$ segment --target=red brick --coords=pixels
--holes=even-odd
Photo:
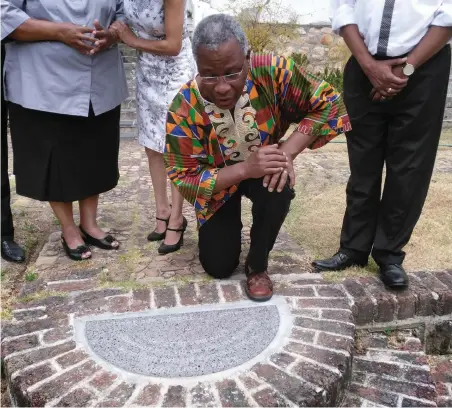
[[[395,314],[396,308],[396,302],[392,294],[388,292],[384,285],[380,282],[373,279],[369,279],[364,282],[369,293],[373,296],[376,301],[377,306],[376,309],[376,315],[374,315],[374,322],[388,322],[392,321],[396,318]]]
[[[352,309],[356,324],[361,325],[371,323],[374,321],[374,317],[376,313],[376,308],[371,298],[369,297],[361,283],[355,279],[348,278],[344,281],[343,285],[347,291],[353,298],[355,303]]]
[[[397,362],[405,364],[420,365],[427,365],[428,361],[427,357],[423,354],[419,354],[402,352],[392,351],[391,354],[391,361]],[[386,354],[386,352],[370,350],[368,353],[369,357],[374,359],[383,358]]]
[[[364,384],[366,380],[366,374],[362,372],[355,371],[355,367],[353,367],[352,377],[351,381],[358,384]]]
[[[443,408],[448,408],[452,407],[452,397],[439,397],[437,401],[437,406]]]
[[[13,311],[14,319],[18,320],[19,321],[31,320],[43,317],[47,314],[47,311],[42,309],[26,309],[24,310],[15,310]]]
[[[383,361],[367,360],[360,358],[355,357],[353,361],[353,370],[356,370],[362,372],[372,373],[380,375],[388,375],[397,378],[401,378],[403,375],[403,370],[398,365]]]
[[[334,320],[353,323],[353,315],[351,311],[345,310],[322,310],[321,313],[321,318],[326,319]]]
[[[405,378],[407,381],[426,384],[433,384],[434,382],[431,375],[429,370],[425,370],[420,368],[409,367],[411,368],[406,369],[405,372]]]
[[[150,309],[150,290],[148,289],[136,289],[138,290],[133,290],[132,295],[131,311],[142,311],[148,309]]]
[[[316,288],[317,292],[320,297],[335,297],[344,298],[345,296],[344,292],[338,288],[333,287],[329,286],[320,286]]]
[[[103,299],[104,298],[123,294],[123,291],[121,289],[108,288],[104,289],[95,290],[84,292],[74,297],[74,304],[80,304],[95,300]]]
[[[434,273],[435,277],[439,280],[441,281],[441,283],[448,287],[450,289],[452,289],[452,276],[451,274],[444,271],[440,271],[442,272],[438,272]]]
[[[337,353],[331,350],[326,350],[313,346],[291,342],[284,348],[288,351],[302,356],[316,361],[322,363],[338,369],[343,373],[348,373],[350,369],[351,358],[341,353]]]
[[[249,375],[243,374],[245,375],[241,375],[239,378],[246,388],[250,390],[254,388],[256,388],[261,385],[261,384]]]
[[[291,337],[297,340],[298,340],[309,343],[313,343],[314,341],[315,336],[315,332],[304,330],[297,327],[293,328],[291,333]]]
[[[4,322],[1,333],[2,339],[8,337],[13,337],[53,328],[67,325],[67,319],[61,319],[43,318],[45,319],[40,319],[16,323],[8,322]]]
[[[89,403],[93,400],[95,396],[88,390],[80,388],[77,388],[68,394],[60,400],[57,404],[58,407],[84,407],[89,406]]]
[[[398,396],[381,390],[370,387],[364,386],[355,383],[351,383],[349,387],[349,392],[356,394],[361,397],[367,400],[386,406],[392,407],[396,407],[398,400]]]
[[[340,349],[351,353],[354,344],[354,340],[345,337],[341,337],[327,333],[321,332],[317,340],[317,344],[328,348],[335,349]]]
[[[276,353],[271,356],[271,361],[275,364],[284,369],[286,369],[289,365],[295,361],[295,358],[288,354],[284,353]]]
[[[288,405],[283,397],[277,392],[270,388],[266,388],[254,394],[253,393],[253,397],[260,407],[287,407]]]
[[[232,380],[225,380],[216,384],[219,394],[221,403],[223,407],[246,407],[250,406],[245,396],[241,390],[237,386],[236,382]]]
[[[50,296],[30,301],[25,302],[21,301],[24,299],[19,298],[18,301],[14,305],[15,308],[20,309],[25,309],[42,306],[47,308],[47,310],[55,309],[57,307],[67,304],[69,301],[68,296],[64,295],[59,295],[57,296]]]
[[[217,406],[217,402],[214,395],[212,391],[208,385],[199,383],[196,387],[192,388],[190,391],[192,406],[201,407],[212,407],[212,408]]]
[[[342,402],[341,407],[359,407],[363,406],[363,401],[359,396],[351,394],[350,392],[346,392],[345,396]]]
[[[444,284],[441,280],[437,279],[435,273],[427,272],[415,272],[411,275],[417,278],[418,278],[420,284],[424,286],[427,290],[429,290],[440,293],[446,290],[448,290],[448,286]]]
[[[115,296],[108,299],[108,310],[113,313],[124,313],[130,311],[131,309],[129,305],[130,299],[128,296]]]
[[[12,357],[6,361],[6,365],[9,373],[11,374],[16,371],[22,369],[26,367],[59,355],[71,350],[75,348],[75,342],[71,341],[68,342],[35,350],[31,351],[27,353]]]
[[[413,407],[417,407],[421,408],[428,407],[436,407],[437,405],[433,402],[430,403],[424,400],[423,401],[415,400],[408,398],[404,397],[402,401],[402,407],[410,408]],[[442,405],[438,405],[439,407]]]
[[[53,291],[60,292],[72,292],[92,289],[97,286],[97,281],[89,279],[87,280],[79,280],[66,282],[64,281],[56,283],[51,282],[47,283],[48,289]]]
[[[72,387],[79,382],[95,373],[98,369],[94,362],[89,361],[80,366],[63,373],[54,379],[45,383],[35,390],[29,393],[30,395],[30,402],[32,406],[38,407],[45,406],[47,402],[67,392]]]
[[[84,316],[93,314],[97,314],[109,311],[108,309],[109,303],[109,298],[99,298],[97,299],[93,299],[84,301],[77,306],[75,313],[76,317]]]
[[[439,300],[438,300],[436,312],[440,315],[447,315],[452,313],[452,291],[447,291],[449,292],[443,292],[439,294]]]
[[[135,388],[135,384],[129,384],[124,382],[119,385],[104,399],[96,406],[103,407],[121,407],[125,405],[128,400],[131,396]]]
[[[55,328],[43,334],[43,342],[47,344],[53,343],[67,339],[71,338],[72,336],[72,327],[70,326],[65,326],[61,327]]]
[[[286,282],[281,284],[276,285],[275,290],[275,294],[284,296],[307,297],[315,297],[315,293],[312,287],[299,287],[291,285]]]
[[[219,303],[219,299],[217,287],[215,283],[211,283],[209,284],[199,284],[200,300],[201,304],[212,304]]]
[[[292,282],[293,285],[302,286],[323,285],[321,284],[329,285],[330,283],[325,281],[322,279],[301,279],[293,281]]]
[[[300,316],[315,318],[320,318],[320,317],[322,310],[320,309],[300,309],[302,310],[293,309],[292,312],[293,315]],[[288,302],[290,306],[291,303]]]
[[[416,383],[397,381],[393,379],[389,379],[381,377],[371,377],[368,381],[368,385],[380,389],[385,389],[390,390],[393,392],[399,393],[418,398],[423,399],[434,401],[436,397],[436,392],[434,387]]]
[[[228,302],[232,302],[241,300],[243,298],[236,285],[228,284],[223,284],[225,285],[220,285],[221,291],[222,289],[224,299]]]
[[[156,288],[154,290],[154,297],[157,308],[168,308],[175,307],[176,305],[175,291],[173,286],[166,286],[168,287],[164,287]]]
[[[39,346],[39,341],[37,335],[31,335],[27,336],[21,337],[20,338],[7,341],[3,343],[1,349],[1,353],[2,357],[8,356],[9,354],[33,348]]]
[[[410,282],[411,289],[416,296],[416,316],[429,316],[433,315],[437,305],[437,303],[433,296],[432,291],[427,289],[417,281],[413,278]]]
[[[170,386],[165,394],[162,406],[165,407],[186,407],[186,389],[182,386],[178,385],[176,386]]]
[[[416,312],[416,302],[417,298],[410,287],[408,289],[401,292],[395,292],[394,294],[396,298],[398,305],[397,319],[402,320],[414,317]]]
[[[155,406],[160,398],[161,392],[161,386],[154,384],[150,384],[145,386],[133,403],[133,405],[144,406]]]
[[[94,377],[90,382],[89,384],[95,388],[100,391],[103,391],[110,387],[113,384],[117,377],[116,375],[105,371],[102,371],[97,374]]]
[[[354,336],[355,329],[353,325],[340,322],[318,319],[313,319],[302,317],[296,317],[294,320],[294,325],[302,328],[313,329],[327,332],[336,333],[342,335],[350,336]]]
[[[64,369],[68,367],[76,364],[82,361],[87,358],[88,358],[88,354],[82,350],[78,349],[79,350],[74,350],[64,355],[56,360],[57,363]]]
[[[355,279],[351,278],[349,278],[344,280],[342,284],[348,293],[354,298],[364,297],[368,296],[364,288],[361,284],[360,282]]]
[[[298,308],[318,308],[339,309],[349,309],[349,305],[347,299],[337,298],[326,299],[316,298],[304,298],[300,299],[297,299],[296,302]]]
[[[272,366],[265,364],[258,364],[253,369],[257,376],[272,386],[283,395],[298,406],[322,406],[323,398],[321,394],[317,393],[313,385],[301,381],[297,378],[293,377],[286,373]]]
[[[178,290],[182,306],[188,306],[200,304],[196,294],[195,285],[191,283],[178,288]]]

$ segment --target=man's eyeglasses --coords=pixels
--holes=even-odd
[[[210,76],[206,77],[200,76],[200,79],[206,84],[215,84],[219,82],[221,77],[222,78],[223,78],[225,82],[233,82],[239,79],[240,79],[241,76],[244,70],[246,61],[245,60],[244,64],[239,72],[222,76]]]

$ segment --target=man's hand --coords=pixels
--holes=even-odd
[[[76,25],[71,23],[58,23],[58,39],[65,44],[73,48],[78,51],[82,54],[89,55],[94,48],[92,44],[96,42],[96,39],[85,34],[92,33],[92,28],[81,26]]]
[[[256,149],[248,158],[244,163],[246,178],[260,178],[267,175],[280,174],[288,167],[288,158],[282,151],[278,149],[278,145],[269,145],[271,146],[266,146]]]
[[[289,185],[292,189],[295,184],[295,174],[293,166],[293,161],[290,154],[288,154],[281,149],[280,149],[283,153],[287,160],[287,167],[281,172],[274,174],[270,175],[268,174],[264,176],[263,185],[266,189],[268,187],[269,192],[272,192],[276,189],[277,192],[281,192],[284,188],[289,178]]]
[[[94,20],[94,25],[95,29],[92,33],[96,40],[95,44],[94,42],[95,48],[89,54],[93,55],[108,49],[118,41],[118,37],[115,30],[105,30],[101,25],[98,20]]]
[[[374,60],[372,64],[371,64],[363,70],[372,84],[374,89],[382,96],[386,98],[392,96],[405,87],[408,81],[408,77],[401,77],[396,75],[392,70],[397,66],[401,66],[406,62],[406,58],[397,58],[389,60],[379,61]]]
[[[137,38],[130,28],[124,23],[120,21],[115,21],[110,27],[110,29],[122,42],[131,47],[135,49],[134,44],[137,39]]]
[[[373,88],[371,92],[370,96],[373,101],[378,101],[392,98],[393,97],[399,93],[403,88],[397,89],[388,88],[387,93],[390,96],[385,96],[380,92]],[[408,81],[408,77],[403,73],[403,65],[396,65],[398,66],[393,66],[392,71],[393,74],[399,78]]]

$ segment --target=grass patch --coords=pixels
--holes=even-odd
[[[25,276],[25,281],[29,282],[33,281],[37,279],[38,275],[36,272],[32,271],[28,272],[27,272]]]
[[[49,297],[66,297],[69,295],[68,294],[64,292],[54,291],[40,291],[35,293],[21,297],[17,299],[20,302],[26,303],[34,301],[39,300],[45,299]]]

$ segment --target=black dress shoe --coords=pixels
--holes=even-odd
[[[3,239],[1,243],[1,257],[7,261],[12,262],[21,263],[25,261],[25,253],[23,249],[13,240]]]
[[[393,289],[397,289],[399,290],[408,288],[408,283],[409,279],[404,269],[401,265],[395,264],[380,264],[380,274],[382,282],[389,288]]]
[[[367,262],[359,262],[339,251],[336,254],[329,258],[312,262],[312,266],[318,271],[340,271],[352,266],[358,266],[362,267],[367,265]]]

